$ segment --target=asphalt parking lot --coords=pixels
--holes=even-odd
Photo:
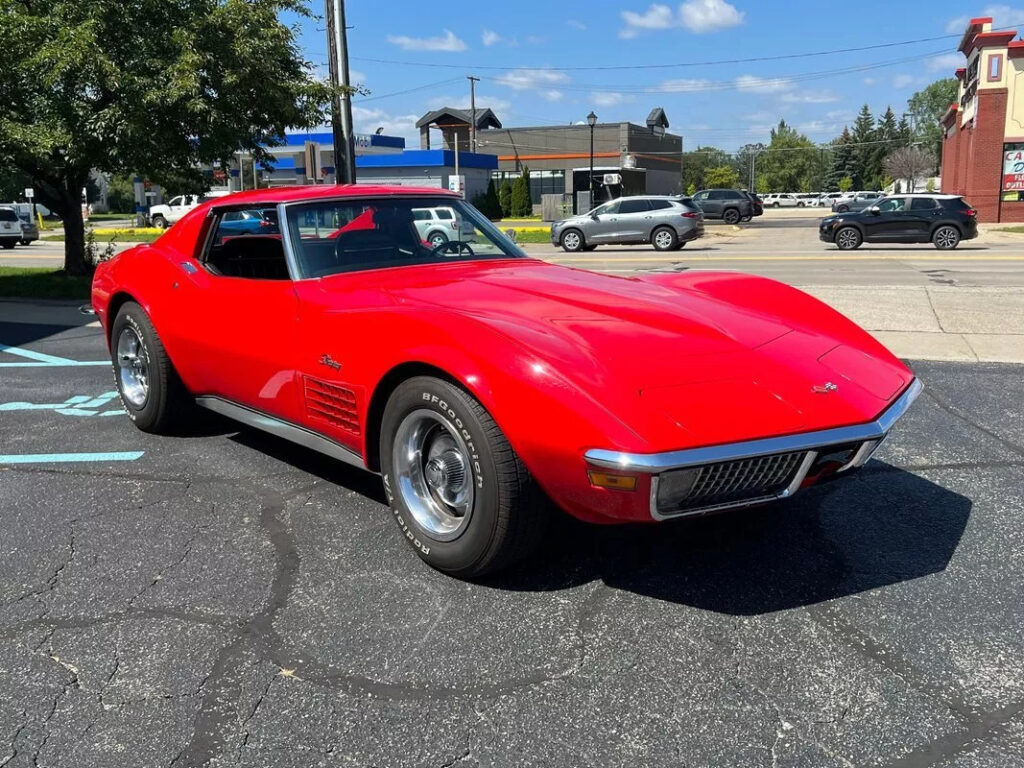
[[[594,528],[561,519],[541,555],[516,571],[477,585],[456,581],[427,569],[397,534],[377,479],[278,440],[211,418],[189,437],[163,438],[141,434],[120,414],[108,366],[98,328],[0,323],[0,567],[0,766],[536,766],[1024,766],[1024,367],[994,364],[914,363],[927,391],[863,473],[769,508],[656,527]]]

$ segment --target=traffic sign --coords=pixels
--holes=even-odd
[[[24,192],[24,196],[28,199],[33,199],[34,197],[34,189],[32,188],[25,188]]]

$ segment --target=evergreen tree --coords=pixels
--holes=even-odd
[[[897,125],[897,147],[905,147],[910,145],[913,140],[913,133],[905,113]]]
[[[871,158],[871,179],[878,188],[885,187],[881,182],[883,175],[885,158],[898,146],[899,134],[899,128],[894,114],[890,106],[878,121],[875,133],[875,142]]]
[[[479,210],[491,220],[498,220],[502,218],[503,210],[499,200],[497,189],[493,178],[491,178],[488,183],[487,189],[483,196],[483,207]]]
[[[854,127],[851,134],[853,146],[853,160],[851,177],[856,190],[866,190],[872,182],[875,144],[871,143],[875,140],[875,122],[868,105],[864,104],[854,123]]]
[[[512,187],[511,204],[511,215],[514,217],[528,217],[532,215],[532,206],[529,182],[529,168],[524,166],[521,176],[517,178]]]
[[[498,195],[501,212],[502,217],[510,217],[512,214],[512,186],[507,177],[501,183]]]
[[[852,177],[853,171],[853,150],[851,146],[852,139],[849,129],[844,127],[843,132],[832,144],[831,162],[824,181],[826,191],[840,191],[840,180],[847,177]]]

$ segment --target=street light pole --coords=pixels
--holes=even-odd
[[[597,116],[592,110],[586,118],[589,126],[590,132],[589,167],[589,181],[590,203],[591,210],[594,206],[594,184],[593,177],[594,155],[594,130],[597,120]]]
[[[349,69],[344,0],[325,0],[325,15],[328,38],[329,70],[332,85],[341,92],[336,95],[332,102],[332,119],[335,172],[335,183],[355,183],[355,167],[351,101],[351,92],[349,86]]]

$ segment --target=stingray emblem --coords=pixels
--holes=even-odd
[[[340,362],[334,360],[326,353],[321,356],[319,360],[319,364],[329,367],[335,370],[340,370],[342,366]]]
[[[827,382],[823,385],[816,385],[812,387],[812,391],[818,393],[827,394],[835,391],[839,388],[835,383],[831,382]]]

